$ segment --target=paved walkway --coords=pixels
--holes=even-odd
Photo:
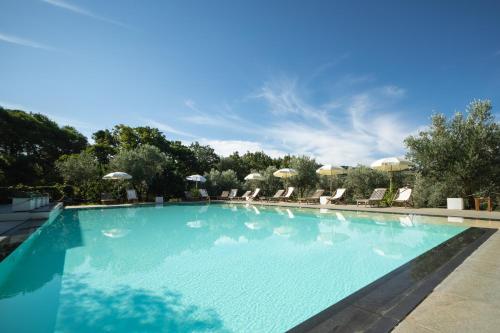
[[[403,321],[392,331],[398,333],[435,332],[462,332],[466,333],[489,332],[495,333],[500,331],[500,240],[500,234],[497,232],[491,237],[453,272]]]

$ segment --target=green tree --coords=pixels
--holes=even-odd
[[[87,152],[83,152],[79,154],[67,155],[62,156],[55,162],[55,166],[66,184],[73,186],[75,195],[88,200],[99,201],[100,190],[102,189],[101,182],[101,176],[100,167],[95,157]]]
[[[257,186],[261,188],[263,195],[268,196],[272,196],[278,190],[283,188],[283,184],[280,178],[274,177],[273,173],[278,170],[275,165],[270,165],[265,170],[261,170],[260,173],[263,177],[263,180],[257,183],[253,182],[251,185],[252,189]]]
[[[3,181],[0,185],[13,185],[22,183],[28,185],[50,185],[60,180],[59,176],[54,167],[55,162],[61,155],[80,153],[88,145],[85,137],[72,127],[66,126],[60,127],[53,121],[41,114],[29,113],[18,110],[9,110],[0,107],[0,153],[0,165],[4,174]]]
[[[387,173],[374,170],[366,166],[359,165],[356,167],[348,169],[348,172],[344,179],[342,186],[347,189],[346,196],[348,201],[352,201],[356,199],[367,198],[369,197],[375,188],[387,188],[389,183],[389,178]]]
[[[217,165],[220,160],[219,156],[215,153],[214,149],[207,145],[201,145],[197,142],[193,142],[189,147],[193,154],[196,160],[197,168],[196,172],[202,174],[209,171]]]
[[[242,162],[245,167],[245,169],[251,172],[259,170],[265,170],[269,166],[273,165],[273,159],[269,156],[263,152],[246,152],[241,158]]]
[[[500,128],[493,115],[491,101],[475,100],[467,106],[465,114],[458,112],[449,120],[442,114],[433,115],[430,128],[406,139],[405,143],[409,150],[407,155],[415,164],[417,170],[427,183],[433,184],[442,183],[447,190],[440,193],[468,198],[471,203],[473,195],[481,195],[497,193],[500,191]],[[444,201],[445,197],[440,200]]]
[[[233,170],[229,170],[219,171],[215,169],[211,169],[209,173],[204,173],[207,180],[205,185],[210,194],[214,196],[220,195],[222,191],[226,190],[235,189],[241,189],[241,183],[238,179],[236,174]]]
[[[129,173],[133,177],[131,181],[139,193],[147,193],[148,189],[152,185],[155,178],[161,175],[168,162],[168,157],[157,148],[157,147],[149,145],[142,145],[134,149],[122,150],[117,153],[110,162],[109,167],[109,171],[121,171]]]
[[[304,197],[307,192],[313,190],[316,186],[318,182],[318,175],[316,174],[316,170],[319,166],[315,159],[309,157],[304,155],[305,156],[293,156],[290,160],[290,167],[296,170],[298,174],[295,176],[290,178],[288,182],[291,186],[295,186],[297,190],[300,197]]]

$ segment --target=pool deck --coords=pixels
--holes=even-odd
[[[442,283],[394,329],[395,333],[431,332],[499,332],[500,324],[500,234],[495,233],[446,278]]]

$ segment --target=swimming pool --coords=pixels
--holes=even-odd
[[[178,205],[96,209],[68,209],[42,227],[0,264],[0,324],[3,332],[97,332],[104,331],[139,332],[177,332],[210,331],[233,332],[281,332],[291,328],[412,259],[463,231],[463,227],[425,223],[425,217],[349,212],[325,212],[287,208],[221,204],[201,205]]]

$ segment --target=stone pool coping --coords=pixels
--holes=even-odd
[[[288,331],[290,333],[312,332],[316,333],[331,332],[390,332],[409,315],[428,295],[432,295],[434,288],[440,284],[454,270],[482,244],[498,230],[472,227],[455,236],[394,270],[310,318]],[[420,330],[410,330],[403,332],[416,332]]]

